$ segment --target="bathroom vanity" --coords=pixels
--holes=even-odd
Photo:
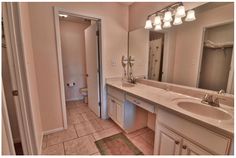
[[[124,131],[128,133],[147,126],[147,113],[152,113],[156,114],[155,132],[154,151],[154,155],[228,155],[233,153],[233,137],[234,133],[233,128],[234,126],[233,107],[221,104],[219,108],[209,106],[201,103],[201,99],[199,97],[204,94],[205,90],[199,91],[196,89],[194,93],[192,88],[184,88],[186,87],[172,84],[159,83],[151,85],[144,82],[138,83],[133,86],[122,86],[121,80],[110,79],[112,80],[107,80],[107,96],[108,114],[114,122],[116,122]],[[232,104],[232,98],[229,97],[224,100],[229,100],[228,104]],[[196,96],[187,95],[189,91]]]

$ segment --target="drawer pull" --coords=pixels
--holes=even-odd
[[[184,144],[182,148],[185,149],[188,147],[185,145]]]
[[[179,142],[180,141],[175,141],[175,145],[176,143],[178,146]]]

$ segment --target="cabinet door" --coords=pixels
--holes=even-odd
[[[211,153],[205,150],[197,145],[196,145],[193,143],[185,139],[183,139],[183,143],[181,153],[181,155],[211,155]]]
[[[116,101],[110,96],[108,96],[108,115],[114,120],[116,120]]]
[[[182,139],[180,136],[167,129],[163,127],[159,127],[157,131],[157,145],[157,153],[154,154],[163,155],[179,155],[180,153],[180,147]]]
[[[117,122],[122,126],[123,126],[124,118],[124,108],[122,107],[124,107],[122,103],[121,102],[117,102],[116,105],[117,110],[116,108],[117,112],[116,114],[117,118]]]

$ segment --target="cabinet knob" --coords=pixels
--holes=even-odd
[[[116,102],[114,100],[110,100],[114,103]]]
[[[176,143],[178,146],[179,142],[180,141],[175,141],[175,145]]]
[[[182,148],[185,149],[188,147],[185,145],[183,145]]]

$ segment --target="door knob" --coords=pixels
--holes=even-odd
[[[188,147],[185,145],[184,144],[182,148],[185,149]]]

